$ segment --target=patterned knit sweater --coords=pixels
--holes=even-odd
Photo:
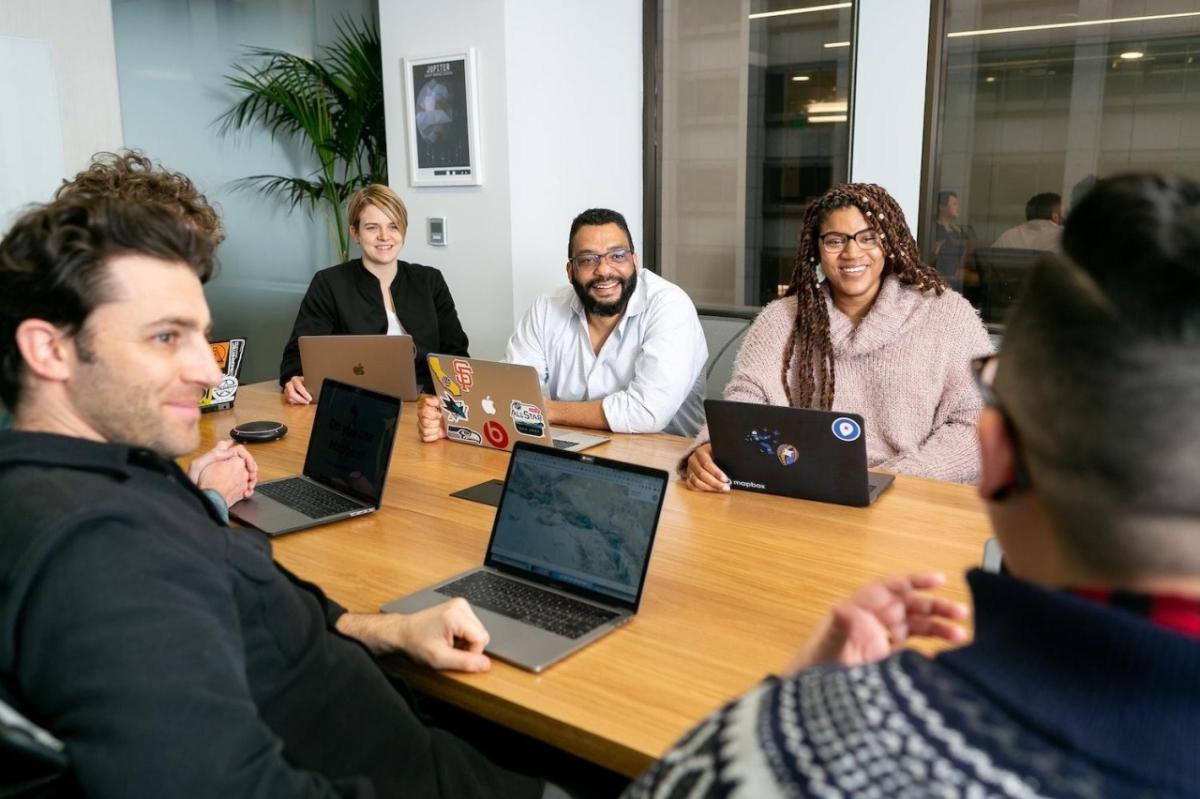
[[[876,664],[852,668],[819,667],[785,680],[772,678],[698,725],[627,791],[626,799],[825,797],[1200,797],[1200,640],[1158,626],[1127,611],[998,576],[975,572],[969,576],[976,607],[976,638],[969,645],[931,659],[908,650]]]
[[[979,467],[975,427],[983,405],[970,373],[970,359],[994,351],[976,310],[952,289],[941,295],[916,290],[886,276],[874,304],[858,326],[826,297],[833,346],[835,389],[833,410],[862,414],[865,424],[868,464],[872,468],[965,483],[975,481]],[[774,301],[765,307],[751,326],[735,361],[732,377],[724,392],[724,399],[787,406],[788,402],[781,376],[784,350],[794,322],[797,299],[793,296]],[[789,372],[794,395],[798,389],[795,359]],[[710,439],[705,427],[694,441],[693,449]]]

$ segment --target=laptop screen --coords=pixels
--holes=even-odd
[[[304,470],[305,476],[374,505],[378,504],[391,455],[401,403],[398,399],[327,379],[323,385],[309,444]]]
[[[612,465],[587,456],[550,454],[520,445],[514,450],[489,549],[488,565],[498,565],[576,587],[626,605],[636,605],[641,590],[666,485],[666,473],[639,467]]]

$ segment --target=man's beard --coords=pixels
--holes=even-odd
[[[637,286],[637,274],[636,269],[627,280],[616,276],[622,287],[619,297],[611,303],[604,303],[597,300],[589,293],[591,288],[594,284],[612,279],[611,277],[593,278],[586,286],[572,276],[571,281],[573,287],[587,313],[605,317],[618,315],[624,312],[631,296]]]

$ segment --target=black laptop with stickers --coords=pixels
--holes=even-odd
[[[868,506],[894,481],[894,475],[867,471],[864,419],[856,414],[707,399],[705,407],[715,462],[737,488],[798,498],[855,506]]]

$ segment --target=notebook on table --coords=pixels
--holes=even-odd
[[[545,402],[536,370],[530,366],[431,353],[427,359],[439,401],[447,422],[447,437],[452,441],[510,450],[518,440],[573,451],[580,451],[608,441],[609,437],[551,428],[547,425],[543,410]]]
[[[306,389],[316,398],[320,395],[322,382],[329,378],[399,397],[406,401],[415,401],[420,393],[420,385],[416,376],[413,339],[408,335],[351,335],[301,336],[298,340]]]
[[[893,474],[868,472],[863,418],[858,414],[706,399],[705,408],[715,463],[730,479],[732,487],[799,498],[855,506],[868,506],[894,481]]]
[[[630,621],[639,608],[668,478],[662,470],[519,442],[513,449],[483,566],[456,576],[384,606],[383,611],[412,613],[461,596],[468,600],[490,634],[488,654],[530,670],[539,671]]]
[[[271,535],[278,535],[372,512],[380,507],[401,409],[400,398],[328,378],[324,381],[316,410],[302,474],[259,483],[251,497],[235,503],[230,509],[231,517]]]

